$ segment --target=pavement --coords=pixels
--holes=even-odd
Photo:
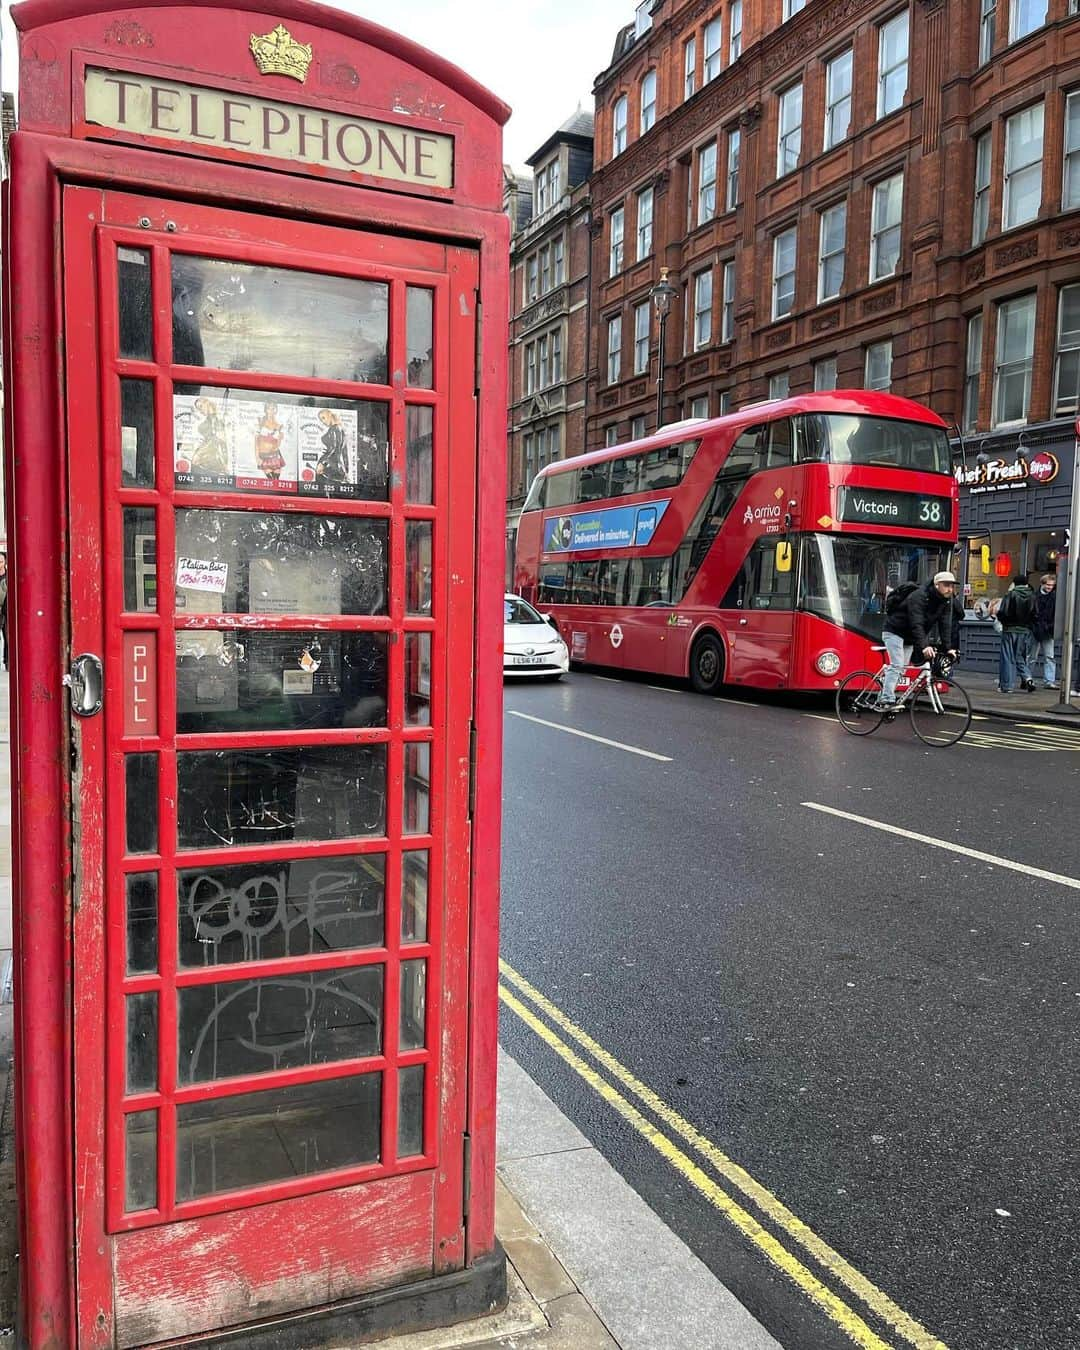
[[[502,1313],[446,1329],[390,1338],[380,1343],[395,1350],[450,1350],[454,1347],[532,1350],[775,1350],[780,1345],[561,1111],[510,1055],[500,1050],[497,1176],[497,1231],[509,1261],[510,1301]],[[0,1338],[13,1334],[18,1261],[12,1106],[12,1004],[0,1006]],[[1052,711],[1061,695],[1040,688],[1031,694],[1001,695],[990,676],[959,674],[978,714],[1023,718],[1033,723],[1080,722],[1080,709],[1067,719]],[[9,980],[11,936],[9,759],[0,753],[0,986]],[[8,744],[8,676],[0,671],[0,744]]]
[[[955,671],[955,680],[968,692],[975,713],[1056,725],[1080,725],[1080,693],[1074,694],[1071,699],[1072,709],[1061,710],[1061,691],[1047,689],[1038,681],[1033,692],[1017,691],[1008,695],[1000,693],[994,676],[966,671],[961,664]]]
[[[496,1231],[507,1254],[510,1300],[504,1312],[446,1329],[389,1338],[379,1343],[395,1350],[448,1350],[452,1347],[501,1347],[527,1350],[779,1350],[778,1344],[615,1170],[509,1055],[500,1051]],[[13,1005],[0,1002],[0,1338],[13,1336],[16,1320],[18,1237],[13,1114]],[[12,930],[10,875],[10,775],[7,671],[0,671],[0,969],[9,983]]]

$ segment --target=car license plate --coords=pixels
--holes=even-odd
[[[543,658],[534,656],[533,657],[525,656],[515,656],[512,663],[517,666],[535,666],[543,664]]]

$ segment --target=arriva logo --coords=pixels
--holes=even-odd
[[[782,507],[778,504],[764,505],[755,507],[747,506],[743,518],[743,524],[756,523],[760,525],[774,524],[780,520]]]

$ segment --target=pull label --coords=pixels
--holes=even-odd
[[[123,636],[124,736],[155,736],[158,729],[157,704],[157,636],[154,632],[145,633],[125,632]]]

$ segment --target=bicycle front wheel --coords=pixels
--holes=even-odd
[[[965,735],[973,718],[970,700],[965,690],[948,679],[934,679],[932,688],[921,688],[910,703],[910,718],[914,733],[924,744],[934,747],[952,746]]]
[[[864,670],[853,673],[846,677],[837,689],[835,703],[837,717],[846,730],[852,735],[866,735],[875,731],[882,721],[884,714],[879,705],[882,684],[877,674]]]

